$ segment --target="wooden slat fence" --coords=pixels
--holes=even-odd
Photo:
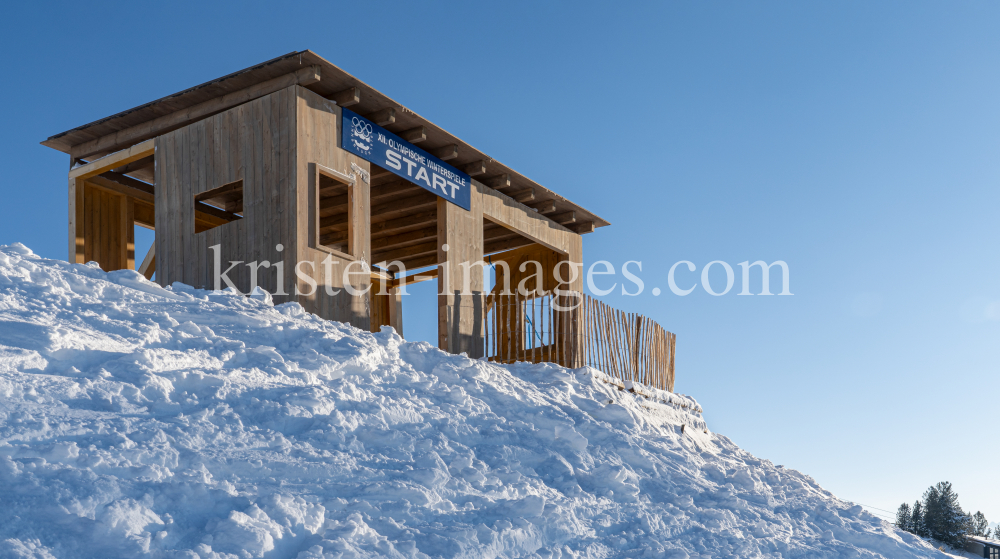
[[[622,382],[629,381],[669,391],[673,389],[676,336],[645,316],[621,311],[587,295],[581,298],[560,296],[489,295],[485,320],[485,354],[489,360],[507,363],[522,361],[533,362],[552,362],[568,367],[591,366]]]

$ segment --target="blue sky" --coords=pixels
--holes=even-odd
[[[10,5],[1,24],[3,129],[0,135],[0,244],[23,242],[45,257],[66,258],[66,156],[37,144],[54,134],[291,51],[313,50],[499,160],[613,222],[585,239],[585,260],[642,261],[646,291],[638,297],[610,295],[610,304],[652,317],[678,336],[677,390],[700,399],[711,427],[762,458],[802,470],[842,498],[891,511],[940,480],[952,480],[964,506],[1000,521],[1000,256],[998,228],[1000,207],[1000,5],[981,2],[701,3],[343,3],[172,3],[168,6],[138,3]],[[737,269],[735,289],[717,298],[699,289],[682,298],[667,290],[666,271],[678,260],[694,261],[699,272],[678,274],[678,283],[693,284],[705,263],[720,259]],[[791,269],[791,297],[739,296],[739,261],[785,260]],[[406,309],[414,337],[431,337],[417,318],[421,303],[415,299]],[[726,281],[720,267],[712,277],[717,290]]]

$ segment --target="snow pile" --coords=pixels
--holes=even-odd
[[[0,248],[0,557],[324,558],[329,557],[944,557],[926,544],[824,491],[809,477],[753,457],[722,436],[709,432],[693,399],[665,393],[648,398],[612,387],[592,369],[568,370],[551,365],[500,366],[443,353],[425,343],[406,343],[390,329],[374,335],[304,313],[297,304],[270,307],[266,297],[246,298],[233,293],[199,291],[179,284],[165,290],[129,270],[107,274],[95,267],[41,259],[21,245]]]

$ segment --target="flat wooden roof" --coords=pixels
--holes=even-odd
[[[288,54],[82,126],[51,136],[41,144],[83,159],[99,157],[212,115],[210,102],[312,66],[319,66],[321,79],[303,86],[328,99],[351,88],[358,88],[361,95],[341,104],[362,115],[370,115],[379,111],[395,109],[395,121],[385,127],[391,131],[400,132],[423,126],[427,138],[418,145],[429,152],[452,145],[457,145],[457,155],[447,162],[459,168],[481,161],[485,162],[485,171],[474,178],[512,196],[533,188],[535,201],[553,201],[559,213],[575,212],[574,229],[583,234],[591,229],[585,225],[592,223],[594,228],[610,225],[607,221],[550,190],[476,149],[309,50]],[[115,134],[129,130],[126,145],[115,144]],[[164,117],[192,110],[197,114],[190,119]],[[221,105],[218,112],[230,107]]]

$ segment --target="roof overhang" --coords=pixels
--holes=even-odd
[[[189,124],[192,120],[183,118],[186,110],[195,121],[229,108],[216,102],[225,96],[253,96],[254,88],[266,83],[281,85],[283,77],[293,75],[289,84],[297,83],[362,115],[394,114],[393,121],[384,126],[395,133],[423,129],[421,148],[434,153],[439,150],[448,154],[448,163],[459,168],[474,168],[474,178],[486,185],[512,195],[533,191],[535,201],[551,201],[563,215],[573,211],[578,232],[582,233],[610,223],[488,156],[312,52],[308,50],[291,53],[76,128],[51,136],[41,144],[82,159],[99,157]],[[318,76],[302,79],[303,71],[318,66]]]

